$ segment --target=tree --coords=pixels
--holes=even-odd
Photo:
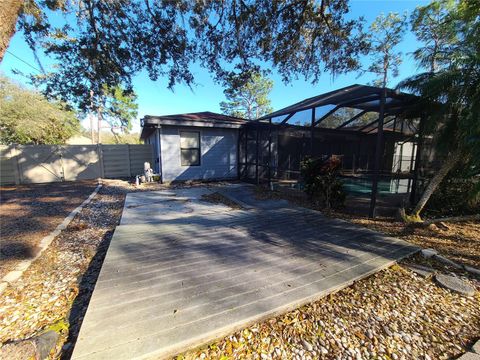
[[[399,65],[401,64],[401,52],[396,51],[395,47],[401,42],[406,29],[406,15],[401,16],[397,13],[389,13],[387,16],[381,13],[370,26],[370,32],[368,37],[370,44],[371,64],[367,71],[377,74],[378,78],[375,82],[375,85],[384,88],[386,87],[391,77],[397,77]]]
[[[136,103],[137,95],[132,91],[126,91],[118,86],[111,88],[104,86],[102,91],[103,95],[101,104],[98,115],[98,143],[101,143],[101,130],[102,128],[101,121],[104,120],[108,123],[110,130],[115,139],[120,142],[119,134],[123,133],[128,134],[132,127],[132,120],[135,119],[138,113],[138,104]]]
[[[79,132],[80,126],[79,121],[73,111],[69,110],[65,103],[58,101],[48,101],[44,96],[37,92],[25,88],[2,76],[0,79],[0,143],[5,144],[64,144],[67,139]]]
[[[130,132],[126,133],[115,133],[115,135],[110,131],[102,131],[101,138],[101,143],[104,144],[143,144],[143,142],[140,138],[140,133],[134,133]],[[83,136],[90,138],[91,134],[90,130],[82,129],[81,132]],[[98,139],[98,134],[96,130],[94,130],[94,139]]]
[[[407,221],[422,222],[420,215],[431,196],[448,173],[461,161],[467,163],[472,175],[480,175],[480,62],[477,51],[480,47],[480,9],[477,5],[475,0],[460,0],[455,7],[448,9],[448,18],[456,32],[454,38],[459,40],[452,43],[445,41],[445,46],[441,49],[442,57],[450,60],[438,64],[438,70],[434,72],[429,71],[412,77],[402,82],[400,87],[411,91],[421,96],[421,100],[417,107],[425,114],[424,125],[424,134],[433,136],[436,141],[436,151],[445,157],[445,161],[430,181],[412,212],[410,216],[405,217]],[[479,185],[472,196],[478,196],[480,189]]]
[[[255,73],[247,82],[242,84],[238,77],[231,78],[228,83],[228,87],[223,91],[228,101],[219,103],[222,112],[228,115],[253,120],[258,118],[273,111],[273,109],[270,105],[271,102],[268,97],[273,87],[273,81],[264,77],[260,73]]]
[[[328,128],[335,128],[341,125],[361,112],[360,110],[352,108],[343,107],[339,109],[318,124],[319,127]],[[374,112],[367,112],[354,121],[348,125],[349,127],[365,125],[377,119],[378,119],[378,114]]]
[[[11,38],[15,32],[16,24],[18,17],[22,10],[24,0],[4,0],[0,9],[0,63],[3,58],[9,44]]]
[[[415,59],[420,67],[434,72],[447,65],[451,60],[448,58],[449,48],[457,42],[454,24],[449,13],[453,8],[456,3],[452,0],[434,1],[426,6],[416,8],[410,17],[411,29],[417,39],[423,43],[424,45],[413,53]]]
[[[180,0],[153,2],[149,0],[136,0],[114,1],[92,0],[69,1],[61,0],[39,1],[30,0],[21,8],[19,26],[32,48],[40,48],[59,65],[55,72],[33,77],[35,81],[42,84],[48,97],[59,97],[76,106],[81,112],[96,112],[101,105],[102,86],[119,87],[131,91],[131,78],[140,71],[145,70],[153,81],[164,75],[168,80],[167,86],[171,88],[177,83],[195,84],[189,65],[195,62],[212,72],[219,81],[234,73],[247,73],[258,70],[260,63],[270,67],[275,67],[285,80],[301,74],[315,83],[324,70],[338,74],[358,68],[358,55],[365,52],[367,47],[361,29],[364,20],[358,19],[347,20],[348,0],[331,1],[265,0],[255,1],[233,0],[192,1]],[[15,24],[17,17],[15,12],[6,17],[5,24]],[[50,21],[56,15],[56,22]]]

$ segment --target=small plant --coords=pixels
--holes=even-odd
[[[343,206],[346,196],[344,191],[342,182],[338,178],[341,166],[341,161],[336,157],[330,157],[326,159],[316,159],[306,158],[301,164],[301,175],[305,185],[305,191],[309,197],[317,206],[326,208],[327,210],[339,208]]]

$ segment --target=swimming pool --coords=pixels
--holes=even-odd
[[[370,194],[372,187],[372,179],[368,177],[345,177],[340,179],[343,183],[345,192],[352,194],[362,195],[363,194]],[[378,180],[378,192],[381,194],[399,194],[408,193],[410,185],[411,179],[387,179],[383,178]]]
[[[366,195],[371,193],[372,183],[372,177],[362,176],[360,177],[341,177],[340,180],[342,181],[345,192],[352,195]],[[402,179],[380,178],[378,184],[378,190],[379,194],[404,194],[409,192],[411,183],[411,179]],[[287,184],[282,184],[283,187],[288,187],[293,189],[304,190],[304,184],[301,182],[294,182]],[[279,186],[277,183],[273,187]]]

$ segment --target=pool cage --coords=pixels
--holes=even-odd
[[[414,199],[421,159],[422,143],[420,135],[421,119],[408,114],[408,109],[413,108],[417,99],[415,96],[398,92],[393,90],[361,85],[354,85],[310,98],[247,123],[240,129],[238,149],[239,169],[239,179],[256,183],[286,183],[296,184],[300,179],[300,164],[305,157],[326,158],[333,156],[340,158],[342,166],[342,175],[354,179],[367,176],[371,182],[369,215],[374,218],[379,183],[385,178],[402,180],[412,202]]]

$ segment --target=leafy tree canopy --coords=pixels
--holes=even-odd
[[[397,77],[402,58],[402,53],[395,50],[395,47],[401,42],[406,29],[406,15],[400,15],[397,13],[390,13],[386,15],[382,13],[375,20],[371,25],[368,39],[370,43],[371,64],[367,70],[377,75],[378,79],[374,81],[374,85],[382,87],[386,87],[391,77]]]
[[[352,108],[344,107],[339,109],[322,121],[320,122],[319,127],[328,128],[335,128],[341,125],[355,116],[362,111],[357,109]],[[378,114],[374,112],[367,112],[361,116],[351,123],[346,126],[353,127],[365,125],[377,119],[378,119]]]
[[[228,86],[224,91],[224,93],[228,101],[220,103],[220,107],[223,113],[229,115],[252,120],[260,117],[273,111],[273,109],[270,105],[271,102],[268,97],[273,87],[273,81],[264,77],[261,74],[257,73],[252,76],[250,80],[245,83],[238,79],[238,77],[233,77],[227,82]]]
[[[422,97],[417,110],[424,115],[424,133],[434,135],[437,151],[441,152],[445,158],[442,166],[432,179],[414,210],[413,215],[417,217],[432,194],[451,169],[462,162],[468,164],[470,174],[477,176],[480,172],[480,59],[479,55],[480,43],[480,8],[477,0],[458,0],[454,6],[443,9],[440,13],[440,22],[448,22],[450,29],[455,30],[453,35],[448,30],[444,36],[436,56],[427,62],[423,59],[419,59],[421,66],[428,67],[428,71],[412,77],[402,82],[400,88],[408,89]],[[480,192],[480,183],[477,182],[477,189],[471,196],[478,196]],[[443,0],[429,6],[443,6]],[[436,65],[431,67],[432,60]],[[421,9],[418,11],[426,11],[429,9]],[[423,41],[432,41],[427,38]]]
[[[19,25],[31,47],[38,46],[59,64],[55,71],[33,78],[45,85],[45,93],[52,97],[59,97],[76,105],[81,111],[96,110],[102,102],[102,88],[120,86],[127,91],[131,89],[132,76],[145,69],[152,81],[166,75],[169,89],[177,83],[194,84],[194,77],[190,69],[191,63],[198,63],[210,71],[221,81],[233,73],[240,74],[257,72],[261,65],[274,66],[286,81],[301,74],[316,83],[323,71],[338,74],[358,68],[358,55],[366,51],[367,44],[361,31],[362,19],[347,20],[345,16],[349,11],[348,0],[299,1],[295,0],[226,0],[198,1],[176,0],[171,1],[131,0],[114,1],[94,0],[67,1],[63,0],[37,1],[32,0],[23,5]],[[50,22],[51,18],[59,19],[64,14],[64,24]]]
[[[113,134],[112,132],[102,131],[101,137],[102,144],[143,144],[143,141],[140,140],[140,134],[132,132],[126,133],[117,133]],[[91,138],[92,132],[86,129],[81,130],[82,135],[88,138]],[[97,131],[94,131],[93,134],[94,139],[98,138],[98,134]]]
[[[463,150],[473,158],[480,160],[480,60],[478,54],[480,47],[480,8],[476,6],[478,2],[474,0],[460,0],[455,7],[451,8],[445,15],[455,32],[454,36],[450,37],[454,41],[444,41],[444,45],[439,50],[440,56],[449,61],[437,61],[436,72],[427,71],[412,77],[402,82],[399,86],[422,96],[422,101],[419,108],[428,114],[424,131],[428,134],[436,133],[439,147],[445,154],[455,149]]]
[[[128,133],[132,127],[132,120],[136,118],[138,113],[137,95],[132,91],[125,91],[119,85],[111,88],[104,86],[102,90],[103,97],[101,107],[101,115],[102,119],[106,120],[112,129]]]
[[[0,78],[0,143],[5,144],[64,144],[67,139],[79,132],[80,125],[75,113],[68,108],[65,103],[58,101],[48,101],[42,94],[25,88],[15,83],[2,75]]]
[[[410,19],[412,32],[414,33],[418,40],[422,42],[424,46],[416,50],[413,54],[415,59],[421,68],[429,69],[432,73],[450,62],[448,55],[451,51],[451,47],[455,45],[458,41],[455,27],[455,22],[451,16],[451,12],[455,6],[455,0],[432,1],[429,5],[416,8],[412,14]]]

